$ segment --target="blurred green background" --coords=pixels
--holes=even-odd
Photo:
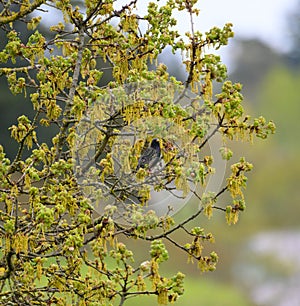
[[[289,14],[285,15],[287,30],[283,44],[288,44],[289,48],[285,48],[283,53],[280,48],[274,49],[266,41],[238,36],[222,53],[229,61],[230,78],[243,84],[244,105],[248,113],[255,117],[261,114],[268,120],[274,120],[278,131],[267,140],[254,139],[254,144],[244,143],[233,143],[235,160],[242,156],[254,164],[254,169],[250,175],[246,195],[247,211],[241,215],[239,223],[233,226],[227,226],[223,213],[215,212],[214,217],[209,221],[203,216],[194,225],[204,227],[206,231],[214,234],[216,241],[213,245],[207,245],[204,252],[215,250],[220,258],[216,272],[201,274],[195,265],[188,263],[184,254],[169,245],[170,260],[161,266],[166,275],[173,275],[179,270],[188,275],[186,282],[186,293],[176,305],[233,306],[300,306],[300,260],[298,256],[300,249],[300,228],[299,224],[300,210],[300,188],[299,184],[300,164],[299,120],[300,112],[300,2],[295,2]],[[30,102],[21,96],[13,96],[8,90],[6,80],[2,77],[0,81],[1,90],[0,107],[0,129],[1,141],[11,159],[16,148],[9,136],[8,127],[16,122],[16,117],[24,113],[31,115]],[[182,78],[183,72],[176,64],[179,60],[175,58],[171,65],[168,52],[159,59],[168,61],[170,72]],[[127,305],[156,305],[156,299],[148,296],[130,300]],[[175,216],[179,220],[188,216],[197,203],[191,203]],[[143,261],[143,254],[148,253],[148,246],[142,247],[135,242],[127,241],[133,250],[145,250],[137,256]],[[54,131],[41,132],[47,142]],[[0,32],[0,47],[5,40],[4,33]],[[227,21],[231,19],[229,14]],[[177,239],[181,239],[180,234]]]

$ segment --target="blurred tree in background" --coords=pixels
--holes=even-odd
[[[300,110],[298,94],[300,72],[297,57],[300,49],[296,47],[300,32],[299,21],[299,10],[296,6],[291,15],[286,16],[289,29],[281,45],[291,45],[290,50],[283,52],[280,48],[272,49],[266,41],[235,39],[231,52],[233,65],[233,72],[229,77],[234,80],[240,80],[245,84],[243,90],[248,112],[252,115],[263,113],[275,121],[278,130],[270,141],[257,143],[242,148],[246,158],[255,164],[255,175],[250,174],[250,183],[245,193],[247,200],[247,214],[243,215],[238,231],[224,229],[221,222],[214,224],[214,233],[218,238],[216,251],[223,251],[222,262],[219,263],[218,270],[212,275],[216,281],[222,279],[228,283],[229,277],[234,287],[243,288],[244,293],[252,300],[255,305],[284,305],[288,303],[292,305],[299,305],[300,297],[298,288],[294,288],[292,284],[300,282],[299,261],[295,259],[298,253],[299,222],[298,217],[300,210],[298,203],[300,196],[298,185],[300,147],[297,123]],[[265,243],[257,244],[264,239],[271,245],[281,245],[281,250],[275,251]],[[235,153],[240,154],[241,146],[234,146]],[[295,247],[288,250],[283,245],[286,240],[287,245]],[[292,255],[292,259],[284,256],[288,253]]]
[[[261,216],[261,226],[257,229],[266,228],[283,227],[287,226],[292,227],[298,225],[297,216],[294,212],[287,210],[287,195],[290,202],[296,202],[299,197],[299,190],[296,186],[299,161],[299,148],[297,120],[300,109],[297,90],[300,80],[299,69],[290,66],[291,53],[280,54],[261,42],[254,40],[246,41],[240,40],[238,48],[241,52],[235,59],[235,69],[231,77],[235,79],[243,79],[248,86],[244,86],[244,95],[248,103],[250,113],[259,112],[267,113],[275,121],[278,128],[278,132],[267,145],[262,143],[258,144],[255,148],[249,147],[248,157],[254,156],[258,174],[257,179],[253,178],[253,185],[246,191],[253,204],[253,214]],[[255,46],[256,53],[251,49],[250,45]],[[287,218],[281,218],[284,210]],[[261,59],[265,59],[265,64],[260,63]],[[253,57],[251,61],[246,62],[249,57]],[[264,184],[261,182],[269,182]]]
[[[253,166],[242,157],[236,162],[231,161],[230,139],[251,141],[254,136],[265,139],[276,127],[262,117],[251,120],[242,107],[241,84],[228,81],[225,67],[218,56],[204,52],[209,48],[220,49],[233,34],[229,23],[221,29],[215,27],[203,34],[194,29],[193,20],[199,13],[193,0],[170,1],[161,6],[153,2],[148,3],[148,11],[142,16],[136,13],[137,0],[125,4],[112,1],[89,1],[75,5],[69,1],[3,2],[1,8],[0,24],[5,43],[0,53],[0,74],[6,77],[10,91],[25,103],[23,96],[27,97],[31,107],[30,111],[20,115],[10,127],[11,138],[17,143],[9,160],[1,146],[0,188],[1,196],[0,226],[1,242],[0,280],[1,284],[0,302],[15,305],[67,305],[94,305],[123,304],[131,297],[149,295],[156,296],[159,304],[176,301],[183,293],[183,274],[179,272],[172,277],[162,276],[159,265],[170,258],[164,240],[180,251],[191,261],[196,261],[201,271],[213,271],[218,259],[215,252],[203,254],[203,244],[215,239],[200,226],[189,227],[202,213],[211,218],[214,210],[222,212],[229,224],[235,224],[245,207],[244,191],[247,180],[246,174]],[[191,193],[197,200],[196,211],[177,223],[171,216],[172,202],[164,210],[164,215],[157,216],[150,205],[152,191],[169,193],[175,198],[185,199]],[[166,65],[158,65],[152,70],[147,69],[149,62],[154,62],[167,45],[175,52],[181,50],[188,77],[183,83],[168,75]],[[218,133],[223,137],[217,153],[231,165],[227,178],[216,192],[203,191],[208,179],[220,170],[214,167],[214,158],[207,145]],[[159,138],[163,164],[159,170],[142,168],[137,171],[138,160],[153,138]],[[177,22],[172,16],[173,9],[185,12],[190,20],[191,30],[184,39],[173,28]],[[149,253],[141,260],[121,241],[123,236],[148,247]],[[41,15],[50,16],[54,10],[58,19],[48,32],[40,25]],[[225,193],[230,194],[230,202],[219,204],[218,200]],[[173,235],[179,231],[185,232],[184,242],[179,242]],[[213,95],[213,81],[221,84],[220,92]],[[54,137],[44,137],[42,132],[49,129]],[[102,202],[108,204],[100,211],[96,206]]]
[[[288,61],[292,69],[298,69],[300,64],[300,2],[298,1],[295,6],[294,10],[293,11],[288,17],[289,32],[291,37],[291,47],[289,52],[287,56]]]

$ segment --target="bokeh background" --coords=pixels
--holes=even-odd
[[[228,22],[234,23],[235,38],[231,40],[229,46],[218,51],[229,70],[229,78],[242,83],[246,111],[255,117],[261,114],[268,120],[274,120],[278,131],[267,140],[255,139],[254,144],[242,143],[234,143],[234,159],[238,160],[241,155],[254,164],[254,169],[250,175],[246,195],[247,208],[237,225],[227,226],[223,213],[217,212],[209,222],[203,215],[194,225],[203,227],[214,234],[216,241],[213,246],[207,245],[205,251],[215,250],[220,258],[216,272],[201,274],[195,265],[188,263],[184,254],[170,246],[171,260],[161,267],[170,276],[179,270],[188,275],[186,282],[186,293],[176,305],[235,306],[300,306],[300,200],[300,188],[299,184],[300,164],[299,120],[300,112],[300,0],[254,0],[250,1],[230,0],[200,0],[199,5],[201,12],[195,25],[196,30],[205,31],[214,26],[221,26]],[[32,116],[30,102],[21,96],[13,96],[7,88],[6,80],[2,77],[0,81],[1,94],[0,101],[0,137],[9,157],[13,157],[16,146],[9,137],[8,127],[16,122],[16,117],[24,113]],[[184,80],[184,70],[180,63],[180,55],[171,56],[168,48],[158,60],[167,64],[170,73]],[[155,299],[146,297],[130,301],[127,305],[156,305]],[[181,219],[188,215],[197,204],[192,202],[174,217]],[[188,30],[184,17],[178,14],[178,29],[183,33]],[[48,142],[54,130],[40,135]],[[137,260],[142,259],[148,248],[145,244],[145,252],[139,251]],[[144,250],[141,246],[128,241],[133,249]],[[4,33],[0,32],[0,48],[4,41]]]

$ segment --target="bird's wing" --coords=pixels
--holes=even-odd
[[[141,168],[139,167],[145,167],[147,164],[149,167],[153,167],[159,160],[160,156],[160,152],[155,149],[151,147],[149,147],[143,152],[138,162],[138,166],[137,169]]]

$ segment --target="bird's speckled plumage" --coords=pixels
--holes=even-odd
[[[139,170],[140,168],[144,168],[148,167],[150,169],[156,166],[156,164],[160,161],[161,151],[159,141],[157,138],[153,139],[150,146],[143,152],[138,161],[138,165],[136,170]]]

